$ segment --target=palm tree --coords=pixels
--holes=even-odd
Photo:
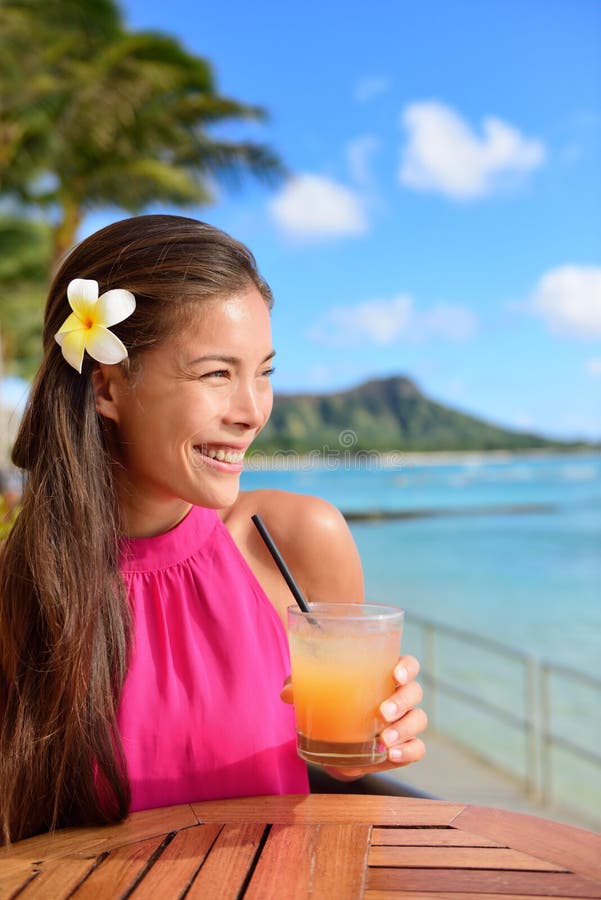
[[[155,32],[131,32],[125,28],[116,0],[2,0],[0,18],[0,194],[16,199],[21,205],[43,209],[53,223],[53,262],[73,244],[82,217],[92,209],[109,206],[135,213],[156,202],[175,207],[211,203],[214,182],[235,182],[247,172],[266,178],[278,177],[284,170],[280,161],[266,146],[252,142],[227,141],[214,136],[212,127],[228,120],[263,120],[264,110],[219,95],[209,62],[188,52],[175,38]]]

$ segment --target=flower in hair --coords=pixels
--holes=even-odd
[[[67,295],[72,312],[55,335],[55,339],[61,347],[63,358],[81,374],[84,350],[99,363],[115,364],[127,358],[128,354],[126,347],[108,328],[122,321],[132,314],[136,306],[135,297],[131,292],[121,289],[110,290],[98,297],[98,281],[86,279],[74,279],[68,284]]]

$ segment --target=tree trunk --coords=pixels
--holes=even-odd
[[[77,203],[70,198],[64,198],[62,202],[62,217],[59,223],[55,226],[53,236],[53,243],[51,265],[52,275],[55,272],[64,255],[74,244],[76,240],[77,231],[82,219],[82,212]]]

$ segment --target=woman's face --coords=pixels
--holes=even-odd
[[[185,515],[190,504],[220,509],[231,505],[237,497],[244,453],[268,419],[272,406],[271,368],[273,355],[269,310],[259,291],[253,286],[230,298],[202,302],[189,328],[143,355],[140,373],[128,380],[117,366],[101,367],[96,385],[97,411],[116,422],[118,439],[117,455],[124,469],[117,468],[119,494],[128,533],[133,536],[151,535],[171,527]]]

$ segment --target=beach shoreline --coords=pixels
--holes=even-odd
[[[601,446],[573,448],[527,448],[508,450],[405,451],[398,450],[384,451],[356,451],[343,449],[331,451],[326,455],[316,450],[309,453],[300,453],[290,450],[280,451],[270,454],[260,450],[252,450],[245,459],[245,469],[249,471],[262,471],[335,469],[343,467],[369,468],[370,463],[381,469],[393,469],[460,464],[473,465],[484,463],[568,457],[601,457]]]

